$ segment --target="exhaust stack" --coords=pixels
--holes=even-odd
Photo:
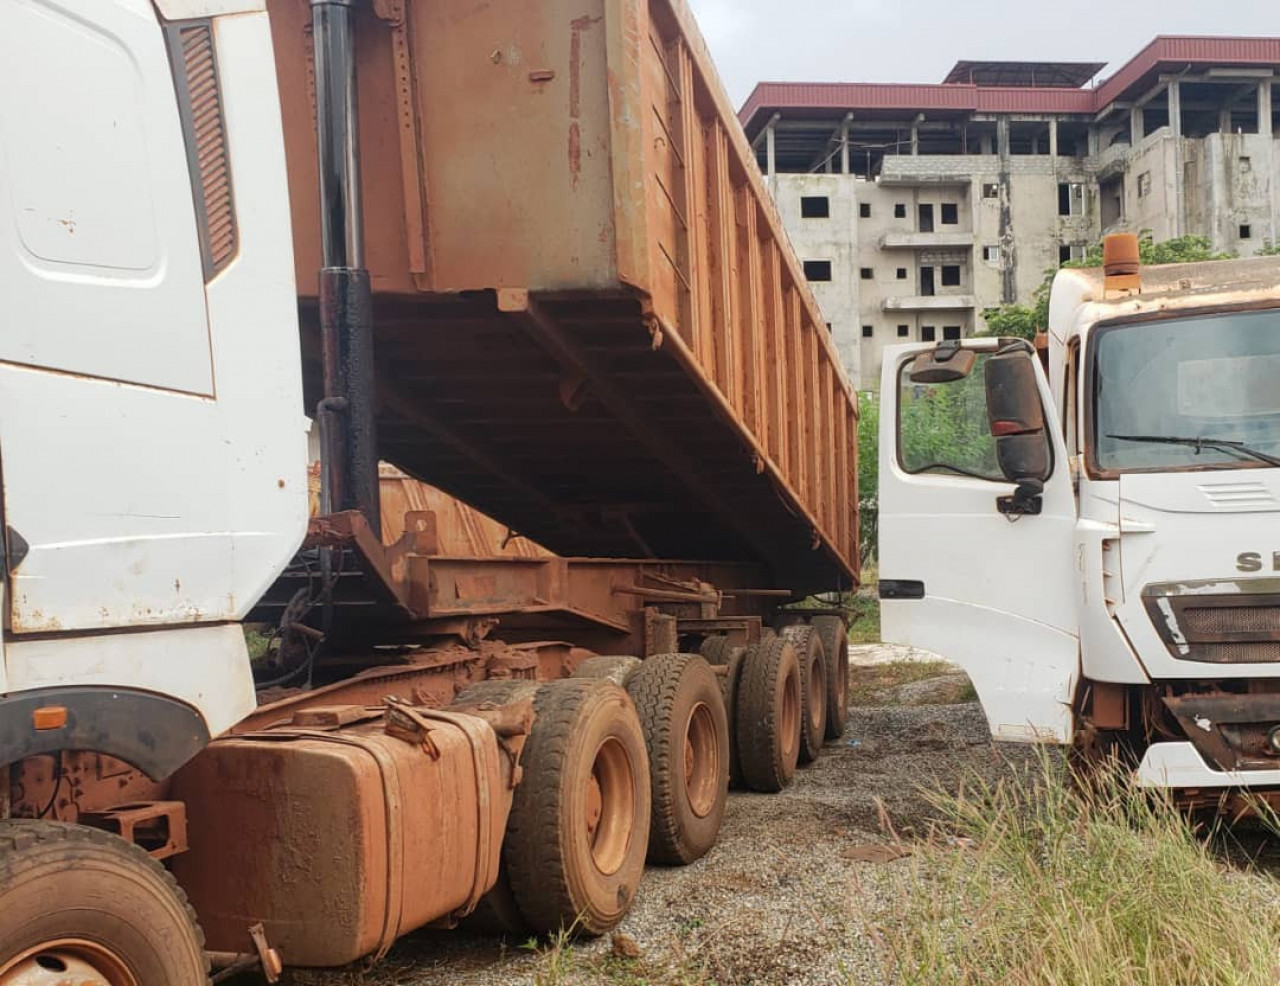
[[[376,534],[381,535],[379,498],[371,287],[364,260],[355,51],[354,0],[311,0],[316,101],[316,124],[319,173],[322,267],[319,273],[319,320],[322,344],[324,397],[317,409],[321,439],[321,510],[323,514],[346,510],[360,510]]]

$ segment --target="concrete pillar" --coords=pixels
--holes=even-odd
[[[776,118],[768,123],[766,127],[766,160],[767,164],[766,173],[768,178],[772,183],[776,175],[776,140],[775,136]]]
[[[997,152],[1002,159],[1007,159],[1010,155],[1010,122],[1008,116],[1001,116],[997,117],[996,134]]]
[[[1184,157],[1182,143],[1182,120],[1180,90],[1180,83],[1176,79],[1168,84],[1168,106],[1169,124],[1174,142],[1174,158],[1175,162],[1174,177],[1174,237],[1181,236],[1185,233],[1185,206],[1183,184]]]
[[[919,114],[912,120],[911,131],[911,152],[912,156],[917,156],[919,152],[919,124],[923,118],[923,114]]]
[[[1049,123],[1049,155],[1054,161],[1056,167],[1056,159],[1059,154],[1059,146],[1058,123],[1057,118],[1052,118]]]
[[[840,173],[846,175],[850,174],[849,139],[850,127],[853,117],[853,113],[847,113],[841,125],[840,138],[841,143],[840,158]]]
[[[1101,135],[1100,128],[1095,125],[1090,125],[1087,131],[1087,152],[1089,156],[1095,157],[1101,153]]]
[[[1219,116],[1218,129],[1221,134],[1231,134],[1232,110],[1231,104],[1227,104],[1220,109]]]
[[[1277,180],[1275,160],[1276,152],[1272,123],[1273,101],[1272,81],[1268,79],[1260,82],[1258,90],[1258,132],[1263,141],[1265,172],[1268,178],[1270,214],[1269,219],[1269,239],[1272,244],[1280,243],[1280,188]]]
[[[1145,135],[1145,116],[1143,107],[1139,106],[1131,107],[1130,116],[1131,143],[1134,148],[1141,142]]]
[[[1270,138],[1273,133],[1272,121],[1273,105],[1273,97],[1272,82],[1269,78],[1259,83],[1257,99],[1258,125],[1258,135]]]

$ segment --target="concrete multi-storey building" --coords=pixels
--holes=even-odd
[[[1216,249],[1248,255],[1280,239],[1280,108],[1273,97],[1280,78],[1280,38],[1158,37],[1110,77],[1095,83],[1103,62],[959,62],[941,84],[759,83],[739,113],[847,367],[859,387],[876,388],[881,349],[893,342],[966,336],[983,328],[983,309],[1010,302],[1028,303],[1048,270],[1082,254],[1107,232],[1149,230],[1157,241],[1192,233],[1209,237]]]

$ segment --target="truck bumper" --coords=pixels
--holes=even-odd
[[[1191,742],[1187,741],[1153,743],[1145,753],[1136,773],[1138,782],[1143,786],[1177,788],[1201,788],[1220,789],[1236,787],[1269,787],[1280,786],[1280,768],[1227,771],[1209,765]]]

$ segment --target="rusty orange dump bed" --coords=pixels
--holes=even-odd
[[[446,490],[560,554],[762,560],[782,586],[817,591],[851,583],[857,568],[855,399],[685,0],[376,0],[363,6],[357,41],[367,262],[374,282],[381,455],[407,472]],[[269,0],[283,101],[299,281],[309,359],[317,360],[313,290],[320,252],[306,0]]]

